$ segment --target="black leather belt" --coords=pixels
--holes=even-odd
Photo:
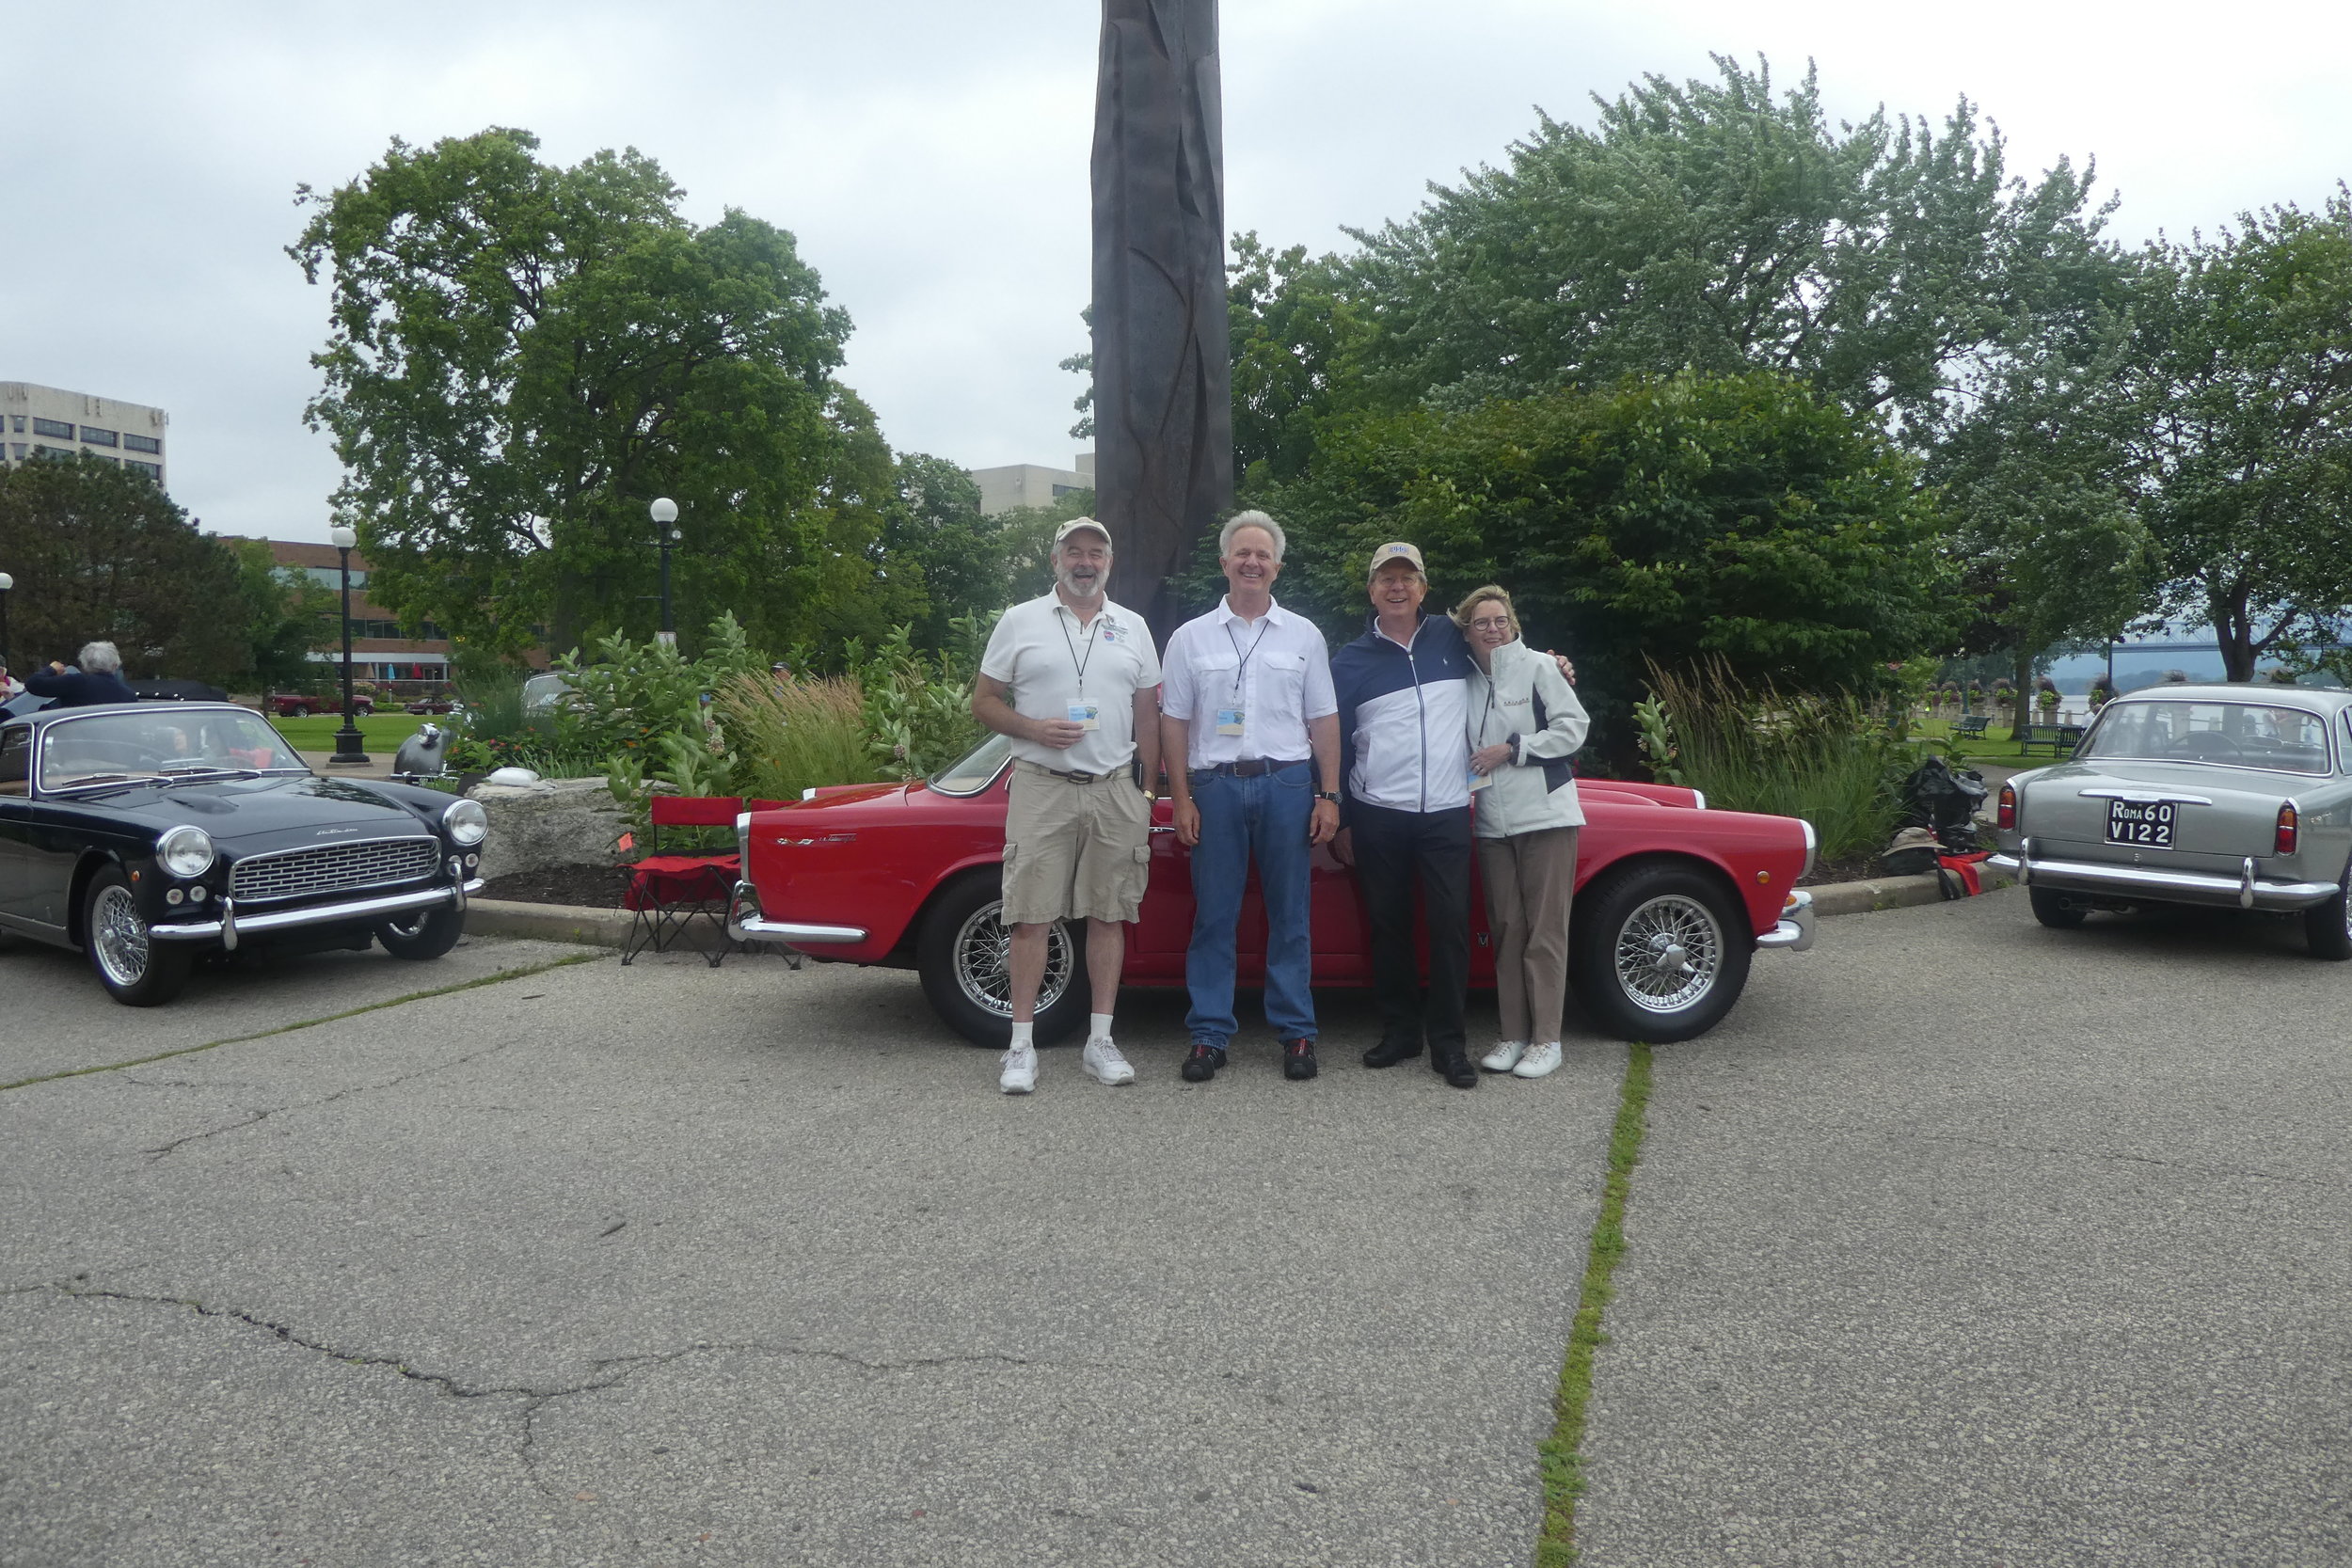
[[[1038,774],[1081,784],[1089,784],[1126,774],[1129,769],[1123,768],[1109,772],[1089,772],[1078,770],[1055,770],[1023,759],[1022,766]]]
[[[1206,771],[1240,778],[1259,777],[1284,768],[1305,765],[1311,759],[1243,759],[1235,761],[1212,765]]]

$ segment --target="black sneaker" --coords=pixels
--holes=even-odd
[[[1281,1041],[1284,1053],[1283,1070],[1286,1078],[1292,1080],[1306,1080],[1314,1078],[1319,1070],[1312,1039],[1304,1037]]]
[[[1477,1087],[1480,1081],[1479,1071],[1460,1047],[1449,1053],[1433,1051],[1430,1063],[1432,1069],[1443,1077],[1453,1087],[1469,1089]]]
[[[1228,1053],[1225,1048],[1196,1041],[1181,1069],[1181,1077],[1187,1082],[1199,1083],[1210,1081],[1216,1072],[1227,1065]]]
[[[1399,1040],[1385,1040],[1363,1053],[1362,1061],[1367,1068],[1384,1069],[1421,1055],[1423,1047],[1418,1037]]]

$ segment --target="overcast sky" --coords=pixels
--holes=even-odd
[[[545,157],[568,165],[600,148],[632,144],[664,165],[701,222],[734,205],[788,230],[856,325],[844,377],[875,405],[891,443],[976,466],[1071,462],[1073,378],[1055,365],[1085,346],[1089,147],[1099,9],[1096,0],[775,0],[740,4],[124,4],[20,16],[0,50],[0,375],[167,407],[174,496],[216,531],[323,540],[337,467],[325,440],[301,425],[327,303],[281,251],[299,228],[293,189],[353,180],[398,135],[418,145],[502,123],[537,132]],[[1410,214],[1428,182],[1501,157],[1542,108],[1580,123],[1638,74],[1710,75],[1709,52],[1767,56],[1781,82],[1816,61],[1834,114],[1859,117],[1877,105],[1942,118],[1963,92],[2006,132],[2016,169],[2094,156],[2122,239],[2216,227],[2246,208],[2287,201],[2315,208],[2352,168],[2352,5],[2246,1],[2232,6],[1998,0],[1925,9],[1833,0],[1661,0],[1647,7],[1548,0],[1229,0],[1223,36],[1229,223],[1277,245],[1344,245],[1342,230]]]

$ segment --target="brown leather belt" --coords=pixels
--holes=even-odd
[[[1056,770],[1024,759],[1016,759],[1022,767],[1036,774],[1081,784],[1104,782],[1113,778],[1129,776],[1130,769],[1122,768],[1110,772],[1089,772],[1078,770]]]
[[[1248,778],[1265,775],[1284,768],[1305,765],[1311,759],[1242,759],[1236,761],[1214,765],[1204,770],[1237,778]]]

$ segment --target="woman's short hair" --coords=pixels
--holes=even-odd
[[[1521,627],[1510,594],[1500,586],[1489,584],[1473,590],[1459,604],[1454,613],[1454,621],[1467,631],[1475,608],[1484,602],[1496,601],[1502,606],[1514,641],[1521,637]]]
[[[1265,531],[1272,542],[1274,559],[1279,564],[1283,559],[1286,547],[1286,537],[1279,524],[1263,511],[1246,510],[1235,515],[1223,525],[1219,534],[1218,550],[1220,558],[1230,555],[1232,541],[1237,532],[1246,528],[1257,528]]]
[[[84,645],[77,657],[78,666],[85,673],[109,673],[119,672],[121,666],[120,657],[115,643],[101,641],[89,642]]]

